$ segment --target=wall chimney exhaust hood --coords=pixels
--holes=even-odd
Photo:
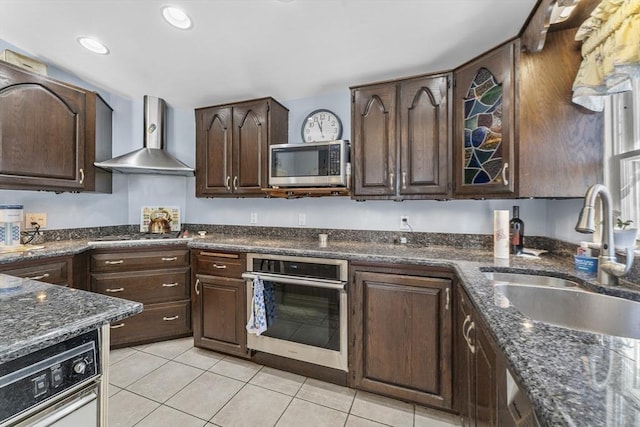
[[[133,174],[159,174],[185,176],[194,176],[194,170],[188,166],[176,159],[164,150],[166,109],[166,104],[163,99],[150,96],[144,96],[144,148],[101,162],[94,162],[95,166],[115,172]]]

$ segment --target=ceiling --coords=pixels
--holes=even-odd
[[[135,99],[147,94],[164,98],[173,107],[192,108],[270,95],[284,101],[346,90],[352,85],[451,69],[510,38],[517,35],[535,5],[535,0],[255,0],[0,0],[0,39],[28,52],[42,61],[72,73],[86,81],[113,93]],[[168,25],[162,18],[161,7],[168,4],[179,6],[195,21],[191,30],[179,30]],[[94,36],[108,46],[110,54],[105,56],[94,54],[82,49],[75,39],[84,35]]]

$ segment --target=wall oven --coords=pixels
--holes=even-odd
[[[250,318],[253,295],[253,282],[257,275],[269,286],[274,307],[268,307],[269,314],[266,331],[259,335],[249,333],[247,337],[247,345],[250,349],[341,370],[347,371],[347,296],[348,264],[346,260],[341,260],[257,254],[247,254],[247,271],[243,275],[247,288],[247,318]]]

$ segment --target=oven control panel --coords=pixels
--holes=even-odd
[[[98,331],[95,330],[35,352],[4,363],[0,365],[0,401],[4,403],[0,407],[0,424],[9,419],[48,399],[58,396],[78,385],[83,384],[97,377],[100,373],[100,366],[98,357]]]

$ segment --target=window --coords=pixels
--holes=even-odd
[[[605,103],[605,161],[604,170],[605,184],[610,190],[613,199],[614,219],[618,216],[625,220],[630,219],[636,227],[640,226],[640,78],[635,78],[632,85],[634,90],[613,95]]]

